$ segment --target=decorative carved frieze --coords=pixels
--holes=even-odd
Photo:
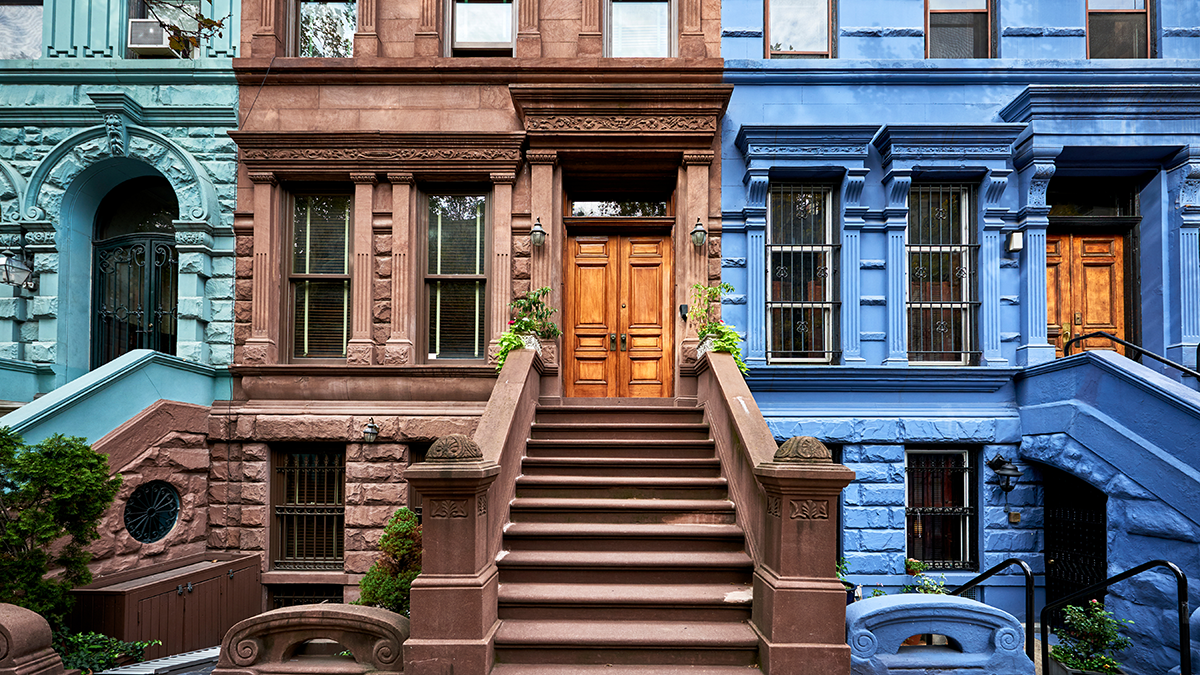
[[[463,499],[443,499],[441,500],[430,500],[430,506],[429,517],[436,519],[463,518],[467,518],[467,500]]]
[[[490,174],[515,172],[524,138],[522,132],[471,133],[345,132],[230,132],[251,172],[326,171],[362,176],[383,173],[398,177],[395,182],[405,182],[404,174],[441,172]]]
[[[828,520],[828,501],[824,500],[790,500],[790,518],[794,520]]]
[[[254,183],[263,183],[273,185],[278,185],[278,178],[272,173],[268,172],[265,173],[261,172],[257,173],[253,172],[248,174],[248,178]]]
[[[515,149],[479,148],[308,148],[293,147],[285,148],[247,150],[244,155],[246,161],[297,160],[318,161],[341,160],[429,160],[486,161],[499,160],[516,161],[519,157],[519,151]]]
[[[530,116],[526,118],[525,124],[527,131],[567,131],[590,132],[602,131],[673,132],[715,132],[717,128],[716,116],[670,115],[603,115],[575,114],[573,115],[544,115]]]
[[[350,176],[351,182],[358,184],[364,184],[375,185],[379,182],[375,173],[351,173]]]

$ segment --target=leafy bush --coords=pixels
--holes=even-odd
[[[712,341],[712,351],[728,353],[732,355],[740,371],[745,374],[749,370],[741,355],[742,338],[735,330],[733,326],[727,325],[720,319],[713,316],[712,305],[721,301],[722,295],[733,291],[734,287],[730,283],[723,282],[716,286],[707,286],[694,283],[691,296],[692,304],[688,312],[688,320],[696,322],[697,338],[702,341],[710,337]]]
[[[1065,628],[1056,632],[1060,644],[1051,647],[1051,656],[1068,668],[1106,673],[1116,673],[1121,665],[1115,658],[1115,654],[1129,647],[1132,641],[1119,633],[1121,627],[1134,624],[1131,620],[1114,618],[1113,614],[1105,610],[1104,605],[1096,600],[1092,600],[1083,607],[1069,605],[1064,608]]]
[[[520,335],[532,335],[541,339],[553,339],[562,334],[561,329],[549,319],[557,310],[544,303],[543,298],[552,291],[548,286],[532,290],[514,300],[508,305],[512,310],[512,318],[507,329],[498,339],[497,371],[503,368],[508,352],[525,347]]]
[[[145,648],[162,644],[157,640],[149,641],[127,642],[97,633],[90,632],[74,634],[57,634],[54,641],[54,648],[62,658],[65,669],[78,669],[85,673],[102,671],[114,667],[125,657],[130,657],[136,662],[143,661]]]
[[[946,582],[945,575],[939,575],[939,579],[935,579],[922,573],[919,573],[913,576],[911,583],[901,588],[901,593],[940,594],[948,594],[945,585]]]
[[[403,506],[389,519],[379,543],[381,554],[361,581],[360,586],[361,595],[356,604],[379,607],[407,615],[409,610],[411,583],[420,573],[422,549],[422,530],[414,513]]]
[[[6,427],[0,429],[0,601],[21,606],[41,614],[57,632],[61,629],[73,603],[70,591],[73,587],[90,583],[92,576],[86,565],[92,556],[84,548],[99,537],[98,524],[105,510],[112,502],[121,484],[121,476],[110,476],[106,457],[92,450],[83,438],[54,435],[34,445],[26,445],[17,433]],[[60,571],[53,578],[45,576],[52,570]]]

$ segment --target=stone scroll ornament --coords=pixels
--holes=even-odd
[[[808,436],[797,436],[787,440],[778,448],[773,458],[775,462],[802,463],[823,463],[832,462],[832,454],[828,447],[816,438]]]
[[[467,436],[459,434],[451,434],[441,437],[433,443],[427,452],[426,457],[426,462],[471,462],[482,461],[483,457],[479,445]]]

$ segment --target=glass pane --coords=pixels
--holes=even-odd
[[[1148,58],[1147,39],[1147,18],[1145,13],[1095,12],[1089,14],[1089,58]]]
[[[572,216],[599,217],[651,217],[667,215],[667,202],[663,201],[574,201],[572,205]]]
[[[826,293],[829,270],[827,264],[827,254],[822,251],[786,251],[772,250],[770,256],[771,273],[770,302],[823,302],[827,300]]]
[[[1140,216],[1138,193],[1136,185],[1126,178],[1090,177],[1055,177],[1050,183],[1047,198],[1051,216],[1090,216],[1094,217],[1123,216]]]
[[[987,0],[929,0],[928,7],[931,10],[987,10]]]
[[[456,2],[454,8],[455,34],[454,38],[456,43],[499,43],[508,44],[512,42],[512,10],[513,6],[511,2]]]
[[[772,52],[828,52],[829,14],[827,0],[770,0],[770,39]]]
[[[42,44],[42,27],[43,7],[34,5],[19,5],[17,6],[0,6],[0,59],[36,59],[40,57]]]
[[[339,358],[345,356],[348,320],[348,281],[294,281],[294,356],[301,358]]]
[[[466,274],[476,275],[483,274],[484,220],[486,197],[481,195],[465,196],[430,196],[429,201],[428,246],[428,275]]]
[[[611,5],[612,27],[612,57],[668,57],[668,2],[620,2],[614,1]]]
[[[908,489],[907,500],[907,555],[917,560],[966,563],[972,558],[969,550],[970,522],[975,510],[969,504],[967,489],[970,474],[964,454],[913,453],[908,455],[906,477]]]
[[[931,13],[929,17],[929,46],[931,58],[987,58],[989,40],[987,14],[982,12],[969,13]]]
[[[294,213],[293,272],[300,274],[347,274],[347,244],[349,233],[350,206],[351,200],[349,196],[322,195],[318,196],[296,196]]]
[[[1136,9],[1140,10],[1146,8],[1145,0],[1088,0],[1088,9],[1093,10],[1115,10]]]
[[[300,5],[300,56],[338,58],[351,56],[353,49],[353,38],[356,28],[356,6],[354,2],[316,2],[301,0]]]
[[[96,240],[100,241],[134,233],[151,233],[174,234],[173,221],[179,217],[178,204],[172,185],[163,176],[146,176],[125,181],[111,190],[102,200],[96,215]]]
[[[484,281],[442,281],[428,282],[429,302],[429,348],[430,358],[449,359],[457,358],[468,359],[479,359],[485,356],[486,343],[483,330],[485,294]]]
[[[963,243],[963,224],[962,213],[963,195],[962,188],[949,187],[915,188],[910,201],[910,223],[908,237],[908,245],[954,245]]]

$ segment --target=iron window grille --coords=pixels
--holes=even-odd
[[[906,250],[908,283],[906,304],[908,317],[908,352],[910,361],[944,365],[970,365],[979,353],[973,350],[974,324],[977,312],[975,259],[977,246],[973,239],[975,229],[971,195],[973,187],[965,185],[922,185],[911,188]]]
[[[299,195],[294,198],[292,257],[290,280],[293,309],[293,355],[297,358],[345,358],[348,337],[350,302],[349,248],[350,234],[351,198],[347,195]]]
[[[910,450],[906,455],[906,516],[907,556],[925,563],[930,569],[978,571],[977,530],[976,460],[972,451],[958,451]]]
[[[142,543],[151,543],[166,537],[177,523],[180,511],[181,502],[178,492],[169,483],[156,480],[141,485],[133,491],[125,505],[123,517],[126,529],[135,540]]]
[[[487,338],[485,333],[486,281],[485,266],[487,195],[432,195],[428,197],[427,258],[425,280],[428,309],[428,359],[482,359],[486,357]]]
[[[274,490],[275,494],[274,505],[276,532],[274,570],[342,570],[344,555],[344,449],[320,452],[297,452],[279,453],[276,460]]]
[[[767,306],[768,362],[832,363],[836,356],[836,290],[838,286],[838,247],[835,243],[832,212],[832,190],[830,186],[784,184],[772,186],[769,193],[768,223],[766,247],[767,263]]]
[[[270,603],[273,609],[301,605],[339,603],[343,603],[343,589],[342,585],[324,584],[290,584],[270,586]]]

